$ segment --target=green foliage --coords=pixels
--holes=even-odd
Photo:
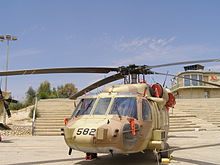
[[[46,99],[50,98],[52,92],[51,91],[51,86],[49,81],[43,81],[45,82],[41,83],[39,88],[38,89],[38,98],[41,99]]]
[[[67,98],[76,93],[77,91],[77,89],[74,84],[70,83],[65,84],[63,87],[63,85],[59,86],[58,85],[57,92],[58,97],[63,98]]]
[[[28,91],[26,93],[26,104],[29,105],[33,105],[35,101],[36,93],[36,91],[31,87],[29,87]]]
[[[18,104],[14,103],[10,103],[12,104],[9,104],[9,109],[12,110],[17,110],[27,107],[27,105],[23,103],[16,103]]]
[[[34,111],[34,107],[32,108],[31,109],[29,113],[29,118],[33,118]],[[35,113],[35,119],[41,116],[39,114],[37,110]]]

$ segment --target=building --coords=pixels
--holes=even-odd
[[[205,84],[201,82],[191,80],[177,77],[176,77],[170,81],[172,86],[171,90],[173,94],[174,94],[176,98],[188,99],[195,98],[220,98],[220,88],[218,87],[207,84]],[[204,66],[197,64],[197,65],[184,66],[185,71],[175,74],[178,76],[194,79],[206,81],[218,84],[220,84],[220,72],[206,71],[204,70]]]

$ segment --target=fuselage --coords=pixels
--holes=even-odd
[[[70,148],[88,153],[107,153],[111,152],[116,153],[133,153],[142,151],[148,148],[163,147],[163,143],[166,139],[169,125],[168,120],[168,112],[159,108],[164,103],[156,103],[156,101],[148,99],[147,95],[149,95],[148,85],[144,84],[137,84],[133,85],[131,84],[126,86],[124,85],[114,87],[115,89],[106,88],[103,93],[96,96],[92,96],[82,97],[64,129],[64,137],[67,144]],[[155,134],[159,134],[155,130],[161,132],[161,139],[158,139]],[[105,92],[110,90],[112,92]]]

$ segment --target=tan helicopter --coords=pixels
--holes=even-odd
[[[150,69],[176,65],[196,63],[215,62],[220,61],[220,59],[214,59],[210,60],[189,61],[151,66],[144,65],[140,66],[133,65],[118,67],[92,67],[70,68],[57,68],[43,69],[21,70],[4,72],[0,72],[0,76],[5,76],[35,74],[66,73],[101,73],[118,72],[89,86],[69,98],[73,99],[78,103],[71,117],[64,119],[65,127],[61,129],[63,135],[66,143],[69,147],[69,154],[71,154],[72,149],[81,151],[86,153],[86,159],[93,159],[97,157],[97,153],[111,153],[112,155],[116,153],[127,154],[141,152],[148,150],[156,151],[160,157],[169,158],[170,154],[169,150],[169,146],[167,142],[169,127],[169,109],[175,105],[175,99],[169,90],[163,87],[159,84],[150,85],[145,83],[145,75],[152,74],[172,76],[176,76],[170,74],[154,72]],[[80,97],[77,101],[75,100],[79,97],[92,90],[101,86],[120,79],[124,79],[124,84],[105,87],[101,93],[97,95]],[[194,81],[198,81],[219,87],[220,85],[196,79],[186,78]],[[186,77],[177,76],[182,78]]]

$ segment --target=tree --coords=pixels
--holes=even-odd
[[[77,89],[74,84],[70,83],[65,84],[64,86],[62,85],[57,87],[57,91],[58,97],[64,98],[68,98],[69,97],[77,92]]]
[[[34,104],[34,100],[36,96],[36,91],[31,87],[29,87],[28,91],[26,93],[26,103],[27,105]]]
[[[38,97],[41,99],[46,99],[50,98],[51,92],[51,86],[49,81],[43,81],[45,82],[41,83],[39,88],[38,89]]]

